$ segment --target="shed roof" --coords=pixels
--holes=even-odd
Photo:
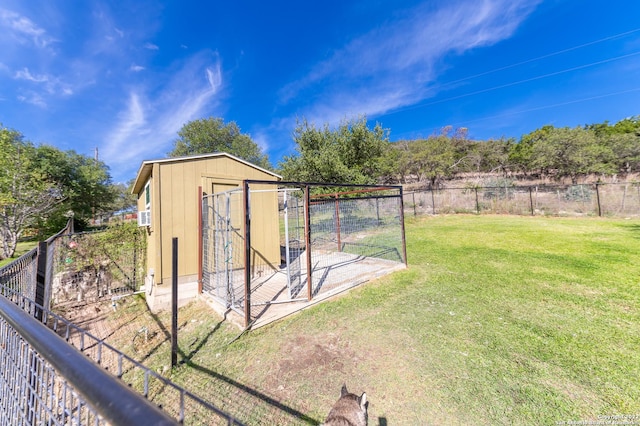
[[[219,157],[226,157],[230,159],[244,164],[250,167],[254,168],[279,179],[283,178],[279,175],[233,155],[223,152],[215,152],[217,153],[202,154],[180,157],[166,158],[154,160],[145,160],[142,162],[137,174],[132,190],[132,194],[137,194],[143,187],[152,171],[153,164],[160,163],[173,163],[190,161],[207,159]]]

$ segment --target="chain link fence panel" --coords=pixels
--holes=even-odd
[[[415,215],[469,213],[492,214],[575,216],[640,217],[640,183],[621,183],[615,184],[544,185],[530,186],[520,186],[510,185],[490,187],[444,188],[411,191],[404,193],[405,213]]]

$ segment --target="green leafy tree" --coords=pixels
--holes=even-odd
[[[108,169],[104,163],[87,156],[79,154],[74,151],[62,151],[54,147],[46,145],[40,145],[36,150],[34,161],[34,166],[50,181],[56,183],[64,198],[48,216],[39,221],[38,226],[41,236],[46,236],[57,231],[63,227],[67,219],[66,215],[67,211],[73,211],[77,229],[84,229],[93,217],[118,211],[119,206],[115,204],[118,196],[118,189],[112,184]]]
[[[509,153],[509,160],[515,169],[525,174],[537,172],[544,176],[548,171],[548,163],[535,160],[535,148],[539,141],[546,140],[555,127],[547,125],[521,137],[520,141],[512,147]]]
[[[331,183],[371,184],[376,182],[382,174],[382,160],[385,150],[389,148],[388,135],[388,130],[383,129],[377,122],[373,129],[368,128],[366,117],[361,117],[357,119],[345,120],[335,129],[331,129],[327,123],[323,128],[319,128],[305,120],[299,121],[294,132],[294,140],[297,145],[295,155],[285,156],[279,165],[280,172],[286,180]]]
[[[451,138],[441,135],[413,141],[409,146],[409,150],[411,154],[411,161],[409,165],[409,169],[411,173],[417,176],[420,182],[428,180],[431,186],[435,187],[443,180],[451,178],[455,175],[456,157],[456,150]]]
[[[620,134],[632,134],[636,136],[640,137],[640,116],[636,116],[634,117],[626,118],[616,123],[613,127],[613,133]]]
[[[267,169],[271,168],[268,156],[264,154],[259,146],[247,135],[242,133],[236,122],[225,123],[222,118],[210,118],[194,120],[185,124],[178,133],[178,138],[174,143],[174,148],[168,155],[174,157],[220,152],[224,152],[238,157],[258,166]]]
[[[510,153],[515,140],[502,138],[500,139],[491,139],[484,141],[480,141],[474,142],[471,146],[469,156],[469,163],[473,165],[474,171],[484,173],[490,173],[499,172],[506,176],[511,169],[510,160]]]
[[[621,120],[613,125],[610,125],[608,121],[602,123],[592,124],[585,126],[586,129],[594,131],[598,137],[607,137],[616,134],[631,134],[640,137],[640,116],[633,116]]]
[[[598,138],[602,141],[600,143],[611,150],[612,161],[615,165],[618,172],[623,173],[629,173],[640,172],[640,136],[633,133],[612,133]]]
[[[610,162],[610,150],[598,143],[595,132],[581,128],[554,128],[546,129],[545,136],[537,140],[533,149],[532,165],[555,174],[555,178],[569,177],[573,184],[577,184],[578,178],[591,173],[609,173],[613,171]]]
[[[131,193],[135,179],[131,179],[126,185],[121,183],[112,185],[111,188],[114,194],[114,199],[111,208],[112,212],[123,212],[134,211],[136,207],[137,199],[136,195]]]
[[[63,197],[62,192],[59,185],[47,177],[37,166],[35,161],[37,149],[30,143],[23,141],[23,137],[19,132],[5,128],[0,128],[0,149],[2,153],[0,157],[0,231],[1,237],[0,258],[13,257],[18,242],[24,231],[41,217],[49,215]]]
[[[390,143],[389,148],[385,150],[381,158],[380,165],[380,169],[382,180],[387,183],[406,183],[410,168],[411,160],[411,154],[409,151],[409,147],[410,141],[403,140]]]

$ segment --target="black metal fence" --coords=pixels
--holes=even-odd
[[[53,261],[69,235],[62,232],[0,270],[0,360],[3,366],[0,376],[0,424],[30,425],[35,424],[67,425],[104,424],[119,425],[142,424],[242,424],[231,416],[138,362],[49,309],[56,267]]]
[[[49,313],[33,302],[7,287],[0,286],[0,337],[2,344],[0,359],[3,367],[0,376],[0,424],[25,425],[43,424],[56,425],[83,424],[106,425],[154,424],[163,425],[177,424],[175,420],[128,387],[75,350],[32,316],[48,317]]]
[[[421,215],[429,214],[476,213],[530,215],[630,217],[640,216],[640,183],[631,182],[610,184],[548,185],[523,186],[507,185],[503,186],[424,189],[404,192],[405,214]]]

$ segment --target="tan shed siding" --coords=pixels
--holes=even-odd
[[[186,272],[190,258],[187,253],[188,248],[187,239],[187,235],[193,233],[192,228],[186,229],[193,224],[186,224],[188,215],[189,207],[186,201],[189,182],[185,179],[186,175],[186,169],[191,165],[183,163],[174,165],[174,175],[172,181],[172,192],[174,196],[172,207],[174,211],[173,222],[173,235],[179,238],[179,253],[183,261],[179,262],[178,273],[181,276],[186,275]]]
[[[199,225],[198,220],[199,198],[198,188],[200,185],[200,177],[199,168],[195,163],[189,167],[185,167],[184,174],[184,179],[185,185],[182,190],[184,194],[185,216],[184,215],[185,229],[189,231],[185,235],[183,252],[187,261],[185,274],[198,274],[198,258],[199,254],[198,249],[198,241]]]
[[[177,173],[173,183],[173,188],[178,204],[174,206],[177,216],[174,217],[175,234],[179,236],[180,256],[184,259],[179,264],[179,274],[180,276],[197,274],[197,232],[198,232],[196,203],[198,183],[194,180],[195,172],[198,164],[195,162],[191,163],[182,163],[179,168],[176,168]]]
[[[269,190],[269,192],[254,192],[250,194],[251,202],[251,244],[259,254],[262,257],[274,267],[278,267],[280,263],[280,248],[279,233],[278,210],[276,186],[267,185],[253,185],[251,189],[260,190]]]
[[[155,270],[155,283],[170,284],[172,271],[172,239],[177,236],[179,243],[179,277],[197,277],[199,254],[198,247],[199,227],[198,218],[199,198],[198,188],[201,184],[204,192],[210,195],[215,187],[217,191],[236,187],[241,188],[243,180],[249,179],[278,181],[276,177],[250,166],[224,156],[184,161],[164,161],[153,163],[151,174],[151,200],[152,224],[148,247],[148,266]],[[252,193],[252,243],[256,251],[276,268],[280,261],[277,192]],[[242,197],[237,197],[233,213],[243,229]],[[138,210],[144,209],[144,187],[138,195]],[[259,189],[276,189],[275,187],[262,185]],[[254,184],[253,189],[258,189]]]
[[[149,238],[148,255],[149,267],[154,269],[154,279],[155,283],[161,283],[163,275],[162,254],[163,251],[161,238],[162,236],[162,227],[160,226],[162,219],[162,213],[160,196],[161,192],[161,183],[160,164],[155,163],[153,167],[151,174],[151,238]]]
[[[186,245],[185,236],[194,230],[186,229],[187,225],[185,221],[186,208],[185,201],[184,163],[166,163],[161,165],[162,171],[162,191],[161,196],[163,223],[163,234],[162,238],[163,252],[162,258],[164,267],[163,274],[163,282],[170,283],[172,274],[172,241],[174,237],[178,239],[178,252],[179,256],[178,269],[178,276],[185,276],[186,266],[189,257],[185,255],[185,249]]]

